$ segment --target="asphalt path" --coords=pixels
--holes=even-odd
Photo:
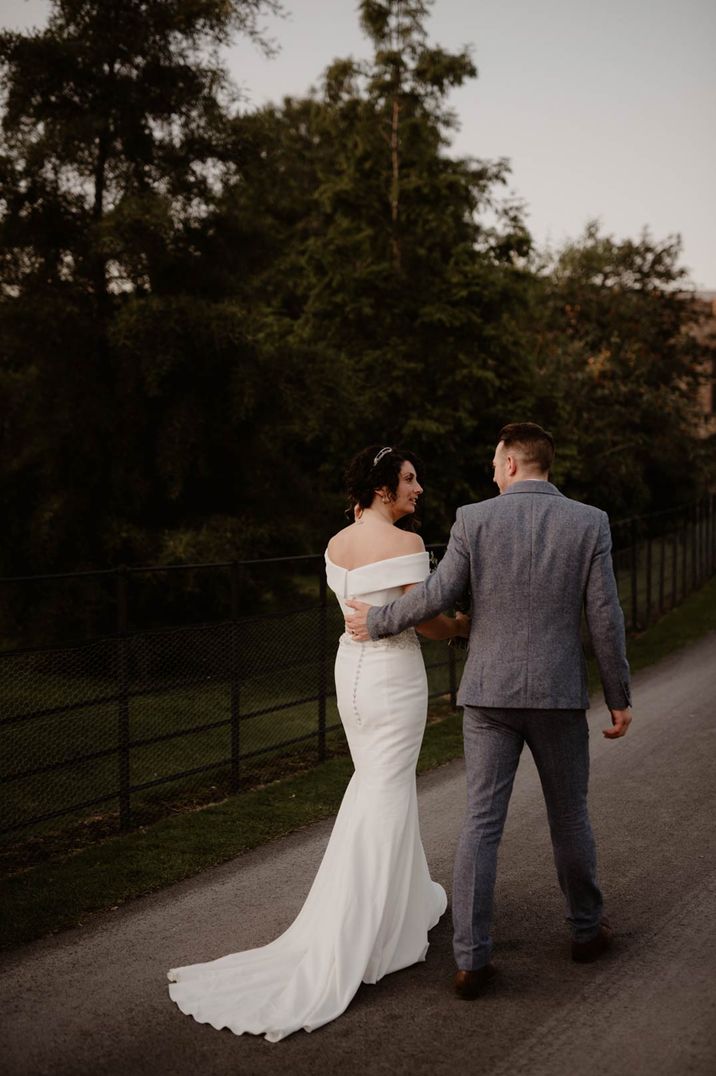
[[[522,758],[500,856],[495,933],[499,977],[480,1000],[466,1003],[453,995],[450,913],[433,930],[426,962],[362,987],[344,1016],[309,1035],[301,1031],[277,1044],[195,1023],[168,1000],[165,970],[269,942],[292,921],[306,894],[330,832],[330,822],[316,824],[157,894],[92,918],[81,927],[5,955],[0,966],[1,1070],[6,1074],[109,1074],[161,1076],[295,1074],[464,1073],[495,1076],[698,1076],[716,1073],[716,780],[716,634],[635,677],[635,718],[628,737],[611,743],[600,735],[608,716],[600,699],[593,700],[591,806],[608,912],[618,934],[612,952],[594,965],[572,964],[538,779],[528,751]],[[421,826],[431,873],[450,890],[452,861],[464,799],[464,766],[457,760],[419,779]]]

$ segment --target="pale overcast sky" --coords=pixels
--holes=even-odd
[[[600,217],[605,230],[619,237],[636,237],[645,225],[658,240],[679,232],[683,240],[683,259],[697,288],[716,289],[716,3],[712,0],[493,0],[436,0],[429,26],[431,41],[451,49],[470,44],[480,75],[450,98],[462,124],[453,144],[456,154],[480,157],[508,157],[512,163],[512,190],[528,204],[528,223],[537,241],[555,244],[579,234],[589,218]],[[304,93],[335,56],[367,57],[370,47],[358,28],[357,0],[283,0],[288,18],[264,20],[280,51],[275,59],[266,59],[250,45],[241,42],[227,55],[231,71],[253,105]],[[0,0],[4,27],[42,25],[49,7],[48,0]]]

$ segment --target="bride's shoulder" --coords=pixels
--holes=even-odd
[[[336,564],[352,568],[397,557],[426,552],[422,538],[413,532],[403,531],[397,528],[382,528],[378,531],[374,530],[368,533],[354,524],[346,527],[332,536],[327,544],[326,553],[329,559]]]
[[[340,543],[345,536],[347,531],[350,531],[352,525],[348,525],[348,526],[335,533],[329,539],[327,543],[327,549],[329,552],[332,547]]]
[[[413,553],[418,553],[425,552],[425,546],[423,540],[420,535],[414,532],[402,531],[395,531],[401,536],[400,540],[402,547],[401,551],[406,555]]]
[[[355,524],[350,524],[337,532],[329,539],[326,547],[326,551],[331,558],[334,552],[339,552],[349,544],[351,532],[354,530]]]
[[[379,542],[372,546],[372,560],[384,560],[407,555],[423,553],[425,548],[422,538],[414,532],[404,531],[397,528],[386,528],[384,533],[381,533]]]

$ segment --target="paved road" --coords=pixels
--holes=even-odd
[[[597,701],[592,710],[592,812],[601,858],[601,877],[619,939],[612,954],[594,966],[571,964],[537,777],[529,756],[522,760],[502,849],[497,897],[496,960],[503,973],[485,998],[466,1004],[453,996],[449,914],[433,931],[427,962],[362,988],[342,1018],[310,1035],[300,1032],[277,1045],[197,1024],[168,1001],[164,970],[266,942],[289,924],[304,899],[331,827],[322,822],[156,895],[95,918],[85,926],[4,957],[0,970],[0,1011],[4,1026],[0,1065],[6,1074],[201,1076],[295,1074],[460,1073],[520,1076],[699,1076],[716,1072],[716,849],[715,844],[716,634],[636,677],[636,718],[628,738],[611,744],[599,735],[606,713]],[[423,838],[434,875],[449,888],[456,832],[464,800],[462,764],[456,761],[419,779]]]

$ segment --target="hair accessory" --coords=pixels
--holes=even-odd
[[[393,451],[392,447],[383,447],[375,457],[373,461],[373,467],[375,467],[382,458],[386,455]]]

